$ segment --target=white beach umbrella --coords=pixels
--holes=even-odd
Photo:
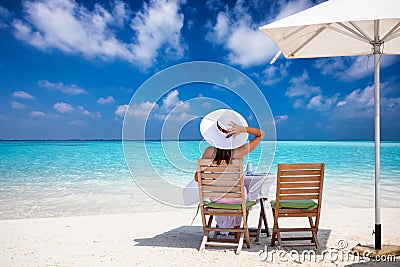
[[[381,249],[381,225],[380,202],[380,58],[381,54],[400,54],[400,0],[330,0],[283,19],[274,22],[258,28],[271,38],[281,50],[274,59],[278,57],[281,51],[286,58],[308,58],[341,56],[374,55],[375,140],[375,249]]]

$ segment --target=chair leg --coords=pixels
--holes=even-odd
[[[240,254],[241,250],[242,250],[243,242],[244,234],[243,231],[240,235],[240,237],[238,245],[236,252],[236,254]]]
[[[312,218],[313,217],[308,217],[309,222],[311,230],[312,236],[312,242],[316,243],[314,242],[316,242],[313,232],[314,224]]]
[[[268,238],[270,235],[268,227],[268,224],[265,211],[264,204],[264,199],[261,199],[261,213],[264,223],[264,225],[266,232]]]
[[[247,223],[249,214],[249,209],[246,209],[246,221],[242,223],[244,227],[243,227],[245,230],[245,235],[247,248],[250,248],[250,237],[248,225]]]
[[[283,247],[283,243],[281,237],[281,232],[279,226],[277,218],[276,221],[276,230],[274,226],[274,233],[276,237],[278,242],[278,246],[281,247]],[[274,238],[274,242],[275,244],[275,240]]]
[[[275,215],[275,210],[276,209],[272,208],[272,212],[274,220],[273,232],[272,234],[270,246],[274,246],[275,244],[276,239],[278,230],[278,219]]]
[[[205,249],[206,243],[208,239],[208,232],[207,234],[205,233],[203,237],[203,239],[201,245],[199,249],[199,251],[204,251]]]
[[[235,232],[235,239],[233,240],[227,241],[237,243],[237,245],[236,254],[240,254],[242,250],[244,241],[246,241],[247,248],[250,248],[250,237],[246,218],[243,218],[240,226],[233,227],[242,230],[238,232]],[[204,234],[201,245],[199,249],[199,251],[204,251],[206,247],[207,242],[210,241],[210,236],[211,232],[214,232],[214,236],[215,238],[218,232],[219,231],[214,231],[204,230]],[[213,217],[211,214],[208,218],[204,218],[204,223],[207,225],[203,228],[207,227],[211,227],[213,219]],[[218,229],[218,224],[217,227]]]
[[[217,238],[217,235],[220,233],[218,231],[214,231],[214,233],[213,238]],[[220,226],[216,225],[217,228],[220,228],[218,227]]]
[[[205,249],[206,244],[209,238],[210,231],[208,231],[204,230],[204,234],[201,245],[199,249],[199,251],[204,251]],[[211,226],[213,218],[213,215],[210,215],[208,219],[207,225],[205,226],[209,227]],[[206,218],[204,215],[204,223],[206,222]]]
[[[207,225],[207,227],[210,227],[212,223],[213,217],[213,215],[210,215],[209,218]]]
[[[235,239],[236,240],[238,241],[240,237],[240,232],[236,232],[234,233]],[[234,226],[235,229],[239,229],[242,227],[240,226]]]
[[[274,228],[271,239],[270,246],[275,246],[276,236],[277,233],[275,229]]]
[[[320,248],[320,247],[317,237],[317,229],[316,231],[312,231],[313,237],[315,240],[315,245],[317,250],[321,249]]]
[[[268,224],[265,211],[264,202],[264,198],[261,198],[260,201],[260,213],[258,225],[257,229],[255,242],[258,242],[262,231],[262,225],[264,221],[264,226],[267,237],[269,237],[271,236],[268,228]]]
[[[259,242],[259,238],[261,233],[262,217],[261,212],[260,214],[257,230],[256,235],[255,242]],[[267,231],[267,237],[269,233]]]
[[[209,215],[209,218],[207,223],[207,227],[211,227],[211,226],[213,219],[213,215]],[[214,234],[213,236],[215,239],[218,233],[217,231],[214,231]]]
[[[247,248],[250,248],[250,239],[249,232],[247,229],[245,232],[245,236]]]
[[[308,217],[310,225],[312,236],[312,240],[314,243],[317,249],[321,248],[320,247],[317,237],[318,228],[314,225],[312,218],[313,217]]]
[[[247,221],[248,215],[248,210],[245,211],[247,211],[246,216],[246,218],[243,218],[241,225],[241,228],[245,230],[244,233],[245,240],[246,242],[247,248],[250,248],[250,237],[248,227]]]

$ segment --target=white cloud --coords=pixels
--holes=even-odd
[[[133,104],[131,108],[129,110],[129,114],[135,116],[135,117],[139,117],[144,119],[148,118],[147,117],[153,109],[157,109],[158,107],[158,105],[149,101],[148,101],[137,104]]]
[[[137,41],[132,47],[132,52],[136,60],[146,67],[150,66],[158,55],[162,47],[166,46],[163,50],[167,55],[182,58],[186,46],[182,42],[181,34],[180,32],[183,26],[184,16],[180,11],[179,2],[175,1],[159,0],[152,0],[148,4],[144,3],[142,11],[137,13],[131,23],[131,27],[135,32],[137,37]]]
[[[304,107],[304,103],[303,99],[296,99],[293,105],[294,108],[300,108]]]
[[[342,106],[354,104],[361,107],[370,108],[374,106],[374,88],[373,86],[369,86],[364,89],[357,89],[352,92],[347,96],[346,96],[345,100],[341,101],[340,107],[341,106]]]
[[[41,1],[27,1],[23,2],[24,10],[27,14],[25,22],[21,20],[14,20],[13,24],[16,31],[16,37],[40,49],[56,48],[67,53],[79,53],[89,57],[111,57],[125,55],[129,54],[126,48],[122,46],[108,30],[107,26],[113,23],[112,16],[103,8],[100,5],[96,4],[93,11],[89,11],[84,7],[73,0],[60,0],[58,1],[45,0]]]
[[[330,75],[334,74],[338,70],[343,70],[345,67],[345,60],[351,60],[350,56],[349,58],[341,57],[333,57],[331,58],[323,58],[315,60],[314,67],[320,70],[320,72],[324,75]]]
[[[312,6],[313,5],[312,1],[306,0],[299,0],[295,1],[291,0],[286,0],[282,1],[278,1],[280,11],[274,19],[275,20],[279,20],[284,18],[301,11],[306,9]]]
[[[207,9],[215,11],[220,10],[223,6],[223,2],[219,0],[207,0],[205,4],[206,4]]]
[[[275,123],[276,124],[278,124],[288,120],[288,115],[278,115],[280,116],[276,116],[274,117]]]
[[[157,119],[164,120],[166,119],[174,121],[189,121],[198,117],[190,113],[191,107],[189,102],[186,102],[179,99],[179,94],[178,90],[173,90],[163,99],[161,107],[156,111],[155,116]]]
[[[124,117],[127,110],[129,109],[128,114],[131,116],[137,117],[143,119],[147,119],[147,117],[152,110],[158,108],[158,104],[148,101],[137,104],[133,104],[129,107],[129,105],[119,105],[114,113],[116,115],[120,117]]]
[[[245,9],[241,5],[238,1],[233,11],[220,12],[217,17],[215,24],[207,34],[206,39],[213,43],[223,45],[229,52],[227,57],[230,63],[240,65],[243,67],[248,67],[265,63],[277,50],[276,45],[260,31],[258,29],[259,25],[252,23],[251,18]]]
[[[356,57],[338,57],[319,59],[315,61],[314,67],[320,70],[322,74],[331,77],[344,81],[351,81],[362,78],[368,76],[368,75],[372,77],[374,69],[374,61],[373,56],[358,56]],[[381,68],[385,68],[395,63],[399,60],[399,57],[393,56],[388,56],[382,55],[380,64]]]
[[[173,90],[163,99],[162,103],[161,108],[160,108],[162,112],[168,112],[172,110],[173,108],[178,107],[179,110],[181,111],[190,109],[190,105],[188,102],[184,102],[179,99],[179,94],[178,90]]]
[[[46,114],[44,112],[38,111],[31,111],[29,114],[30,117],[46,117]]]
[[[25,105],[21,103],[16,101],[12,101],[11,103],[11,107],[14,109],[24,109],[25,107]]]
[[[78,110],[84,115],[91,115],[91,112],[87,110],[83,107],[81,106],[77,106]]]
[[[106,97],[108,98],[99,98],[97,101],[97,103],[102,104],[109,104],[115,101],[115,99],[111,96]]]
[[[108,11],[98,3],[90,10],[74,0],[34,0],[32,1],[23,1],[23,10],[26,15],[21,19],[14,19],[12,23],[15,35],[19,39],[39,49],[47,51],[57,49],[69,54],[78,54],[90,59],[95,58],[100,58],[104,60],[121,59],[143,67],[151,66],[159,54],[174,55],[181,58],[185,49],[182,44],[180,31],[183,25],[183,15],[180,11],[179,3],[173,0],[153,0],[148,3],[144,3],[142,8],[131,21],[132,37],[133,42],[127,42],[118,39],[118,30],[122,28],[127,21],[131,20],[132,13],[128,6],[122,1],[115,1],[112,5],[112,10]]]
[[[223,83],[226,87],[230,88],[234,88],[240,86],[240,85],[244,85],[246,84],[245,80],[243,76],[239,76],[236,80],[231,80],[227,77],[224,78],[224,82]],[[217,89],[221,89],[221,87],[217,87]]]
[[[308,74],[305,70],[302,75],[297,77],[293,77],[290,81],[289,83],[290,85],[287,90],[285,94],[286,96],[291,97],[298,97],[300,96],[309,97],[316,94],[320,93],[321,91],[320,87],[316,86],[312,86],[308,84],[309,80],[309,78]]]
[[[208,102],[204,102],[203,105],[204,108],[208,108],[212,107],[212,104]]]
[[[38,82],[39,87],[45,88],[51,90],[60,91],[66,94],[74,95],[83,94],[87,94],[87,92],[82,88],[74,84],[69,85],[65,85],[62,83],[52,83],[46,80],[42,80]]]
[[[382,110],[381,115],[382,119],[383,117],[385,118],[390,122],[396,121],[397,122],[399,117],[400,111],[400,97],[394,98],[388,98],[384,97],[381,101]]]
[[[319,95],[312,97],[308,104],[306,105],[307,109],[312,109],[320,111],[322,111],[330,109],[336,104],[339,96],[339,94],[337,94],[331,97],[324,97],[323,95],[319,94]]]
[[[336,110],[345,113],[350,117],[354,118],[365,117],[371,116],[374,112],[374,86],[372,85],[362,89],[357,89],[353,91],[348,95],[341,101],[336,105]],[[382,112],[388,111],[389,112],[395,110],[400,111],[400,98],[392,98],[385,95],[387,91],[388,84],[384,82],[381,86],[382,91],[380,100]]]
[[[16,91],[12,93],[12,97],[16,98],[27,99],[33,99],[34,97],[30,94],[24,91]]]
[[[207,40],[215,44],[223,45],[225,49],[229,51],[228,56],[229,63],[240,65],[243,67],[249,67],[264,64],[270,60],[276,53],[278,49],[271,39],[270,39],[258,29],[263,23],[253,20],[247,7],[245,7],[243,1],[237,1],[233,9],[229,9],[228,5],[225,7],[226,11],[219,12],[215,23],[209,27],[210,29],[206,37]],[[279,13],[272,19],[274,20],[297,12],[311,6],[313,2],[306,0],[298,0],[294,1],[282,1],[278,2]]]
[[[189,102],[185,102],[179,99],[179,94],[178,90],[173,90],[167,94],[167,96],[163,98],[161,104],[159,105],[156,103],[148,101],[140,103],[135,103],[130,106],[126,105],[122,105],[118,106],[115,112],[117,116],[123,117],[127,109],[129,115],[136,117],[140,119],[148,119],[149,116],[160,120],[164,120],[168,118],[168,120],[183,121],[197,117],[189,113],[191,107]]]
[[[283,64],[282,62],[279,66],[275,65],[269,65],[262,73],[263,76],[260,77],[262,84],[267,85],[272,85],[277,83],[283,80],[287,75],[287,69],[290,65],[289,61],[287,61]]]
[[[343,116],[348,119],[361,118],[365,118],[373,116],[374,110],[374,86],[368,86],[363,89],[357,89],[353,91],[342,100],[338,102],[334,110],[333,115],[338,117]]]
[[[158,119],[163,120],[178,121],[188,121],[197,118],[197,116],[195,116],[192,114],[184,112],[180,113],[176,113],[162,114],[157,114],[154,116]]]
[[[209,32],[208,34],[208,38],[213,39],[218,43],[222,43],[227,37],[230,32],[229,26],[230,28],[230,18],[229,18],[227,13],[223,12],[220,12],[217,17],[216,23],[213,28],[213,31]]]
[[[366,119],[364,118],[372,119],[374,116],[374,85],[365,87],[364,89],[359,88],[353,91],[349,94],[342,100],[338,102],[336,106],[333,110],[332,115],[334,117],[350,119]],[[398,120],[398,115],[400,112],[400,98],[393,98],[387,95],[391,89],[388,83],[381,83],[381,96],[380,101],[381,113],[381,117],[385,117],[387,121],[388,120]]]
[[[178,97],[179,93],[178,90],[172,90],[163,100],[162,109],[167,111],[170,110],[174,107],[182,102]]]
[[[114,114],[120,117],[124,117],[127,109],[128,109],[129,105],[125,104],[126,105],[119,105],[115,111]]]
[[[48,119],[60,118],[60,115],[57,114],[45,113],[41,111],[34,110],[29,113],[29,117],[36,118],[50,118]]]
[[[58,102],[53,105],[53,109],[54,109],[61,113],[65,113],[73,111],[74,109],[70,104],[62,102]]]
[[[113,16],[117,25],[121,27],[123,26],[125,22],[129,20],[130,14],[131,12],[127,4],[122,1],[115,1],[114,3],[114,7],[112,12]]]
[[[265,64],[268,59],[273,56],[277,49],[274,43],[271,41],[262,33],[259,30],[249,26],[242,21],[234,30],[229,37],[227,41],[227,46],[231,52],[228,55],[228,59],[230,63],[240,65],[244,67],[249,67],[255,65]]]

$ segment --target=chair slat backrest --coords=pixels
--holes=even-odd
[[[237,159],[233,159],[229,165],[223,166],[215,166],[212,159],[201,159],[197,161],[198,180],[199,186],[200,202],[203,206],[203,200],[209,199],[216,200],[214,199],[228,198],[232,200],[237,199],[238,204],[239,202],[245,203],[244,192],[244,186],[243,173],[242,160]]]
[[[298,164],[278,164],[277,187],[276,197],[277,201],[282,200],[296,200],[309,199],[317,201],[319,211],[321,202],[324,174],[324,163],[300,163]]]
[[[274,228],[271,240],[271,246],[275,245],[276,237],[280,246],[314,246],[319,249],[319,245],[317,235],[321,210],[323,183],[324,177],[324,163],[296,163],[294,164],[278,164],[276,202],[274,206],[272,206],[274,219]],[[280,228],[278,225],[278,218],[289,218],[298,217],[308,218],[310,227],[291,227]],[[311,236],[288,236],[282,237],[281,233],[305,232],[311,232]],[[295,242],[303,241],[300,243],[292,243]]]

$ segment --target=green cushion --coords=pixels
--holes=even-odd
[[[242,204],[231,204],[217,203],[206,201],[204,201],[204,204],[206,207],[215,208],[227,209],[238,210],[242,209]],[[248,209],[252,206],[256,204],[256,201],[247,201],[246,204],[246,209]]]
[[[308,210],[312,210],[316,208],[317,208],[317,204],[315,201],[311,200],[280,200],[279,203],[279,208],[294,208]],[[276,205],[276,201],[274,200],[273,199],[270,203],[272,207],[275,207]]]

